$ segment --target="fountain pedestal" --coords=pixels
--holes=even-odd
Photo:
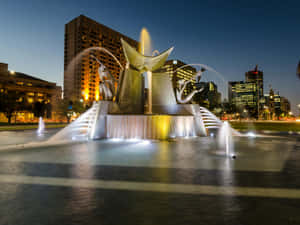
[[[156,111],[162,112],[158,114],[127,114],[121,113],[115,103],[107,101],[102,101],[97,103],[96,107],[100,107],[96,116],[96,121],[93,134],[92,139],[111,138],[138,139],[166,139],[178,137],[200,136],[204,136],[206,135],[201,118],[195,109],[200,108],[195,105],[175,105],[155,108]]]

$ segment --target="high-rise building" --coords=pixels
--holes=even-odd
[[[235,106],[238,111],[247,110],[248,114],[252,116],[256,116],[257,114],[257,100],[258,100],[257,96],[258,92],[257,91],[257,87],[256,83],[250,83],[242,81],[237,81],[233,82],[229,82],[228,91],[229,102]]]
[[[258,100],[256,101],[260,102],[260,99],[262,99],[264,95],[264,90],[263,85],[264,87],[263,80],[263,72],[259,70],[258,69],[258,65],[255,65],[257,66],[253,69],[255,70],[251,70],[245,73],[245,79],[247,83],[255,83],[257,86],[257,94]],[[259,111],[262,107],[262,105],[260,104],[258,104],[258,109]]]
[[[118,59],[122,66],[125,66],[125,57],[121,45],[121,38],[128,42],[132,46],[138,49],[138,42],[116,31],[93,20],[85,16],[81,15],[65,25],[64,57],[64,98],[69,99],[74,101],[83,100],[87,103],[100,99],[99,86],[98,64],[91,55],[97,57],[105,66],[117,80],[119,78],[120,66],[113,57],[104,51],[99,51],[99,47],[104,48],[113,54]],[[75,63],[70,63],[82,51],[94,46],[93,50],[79,58]]]
[[[185,96],[192,92],[196,88],[194,79],[192,79],[196,73],[196,68],[190,66],[179,60],[168,60],[163,67],[169,75],[173,85],[174,91],[176,91],[176,88],[179,88],[179,84],[178,81],[180,80],[184,80],[186,81],[191,80],[191,82],[189,83],[184,91]]]
[[[256,65],[255,69],[249,71],[245,73],[245,81],[229,82],[228,91],[229,102],[235,106],[238,112],[242,110],[247,113],[248,116],[259,118],[260,113],[263,108],[263,103],[265,99],[263,89],[263,72],[258,70],[258,66]]]
[[[195,84],[196,87],[199,91],[199,89],[203,89],[203,90],[195,95],[193,99],[195,102],[210,109],[211,110],[213,110],[221,104],[221,94],[222,93],[218,92],[218,88],[216,84],[215,83],[210,81],[211,82],[199,82]]]

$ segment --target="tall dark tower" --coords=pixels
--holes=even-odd
[[[251,70],[247,72],[246,72],[245,76],[246,80],[246,83],[255,83],[256,85],[256,96],[257,114],[257,118],[259,118],[260,112],[261,108],[262,110],[262,105],[260,104],[260,100],[262,99],[264,95],[263,86],[264,86],[263,81],[263,72],[259,70],[258,69],[258,65],[253,69],[255,70]]]
[[[258,65],[256,65],[255,69],[250,71],[246,72],[245,76],[246,78],[246,82],[249,83],[256,83],[258,91],[258,94],[260,98],[263,97],[263,72],[258,70]]]

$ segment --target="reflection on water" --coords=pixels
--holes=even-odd
[[[97,204],[95,202],[95,189],[89,188],[73,188],[70,192],[70,201],[68,201],[65,207],[65,211],[67,212],[71,212],[77,214],[88,212],[95,208],[96,208]],[[92,167],[89,165],[84,164],[79,166],[75,168],[73,172],[79,175],[87,173],[89,177],[90,176],[92,172]]]
[[[171,149],[167,146],[170,144],[166,141],[164,141],[159,144],[160,149],[156,155],[156,160],[163,164],[171,166],[172,161],[171,156],[171,152],[170,154]],[[154,173],[158,173],[156,175],[160,177],[168,182],[170,182],[170,171],[168,170],[154,170],[153,169]]]
[[[47,147],[11,152],[0,152],[1,173],[35,176],[45,176],[46,180],[56,177],[68,180],[81,178],[111,181],[120,179],[121,182],[146,182],[150,184],[154,182],[162,182],[166,189],[175,184],[183,184],[179,187],[184,189],[186,184],[204,185],[212,185],[229,192],[223,195],[163,193],[153,191],[119,190],[96,188],[65,187],[50,185],[33,185],[9,184],[1,183],[0,193],[1,213],[4,214],[9,224],[28,224],[35,224],[37,220],[41,224],[49,224],[49,217],[54,224],[64,224],[61,218],[68,218],[67,224],[102,223],[102,218],[106,219],[107,224],[122,224],[123,221],[107,220],[112,218],[117,220],[119,217],[127,219],[129,215],[135,221],[137,215],[141,217],[137,220],[139,224],[143,224],[146,216],[148,224],[161,224],[156,218],[167,218],[169,223],[176,216],[176,220],[183,218],[180,224],[191,224],[186,218],[197,217],[197,222],[207,216],[205,221],[218,219],[218,224],[239,224],[243,221],[245,213],[250,211],[250,215],[264,215],[272,209],[282,212],[281,208],[285,209],[284,216],[297,215],[296,199],[287,201],[283,199],[239,197],[231,195],[235,189],[230,187],[267,186],[285,188],[287,184],[292,189],[299,187],[299,153],[295,140],[287,138],[261,138],[249,139],[244,137],[234,139],[238,157],[234,160],[215,154],[217,147],[215,138],[208,137],[198,138],[180,138],[170,141],[110,140],[93,141],[85,143]],[[283,216],[279,224],[284,224]],[[266,220],[273,216],[271,212]],[[288,156],[290,161],[285,162]],[[252,211],[253,206],[258,207]],[[292,204],[281,204],[286,202]]]
[[[56,133],[59,129],[48,129],[43,132],[43,135],[39,135],[36,131],[37,130],[14,131],[0,131],[0,147],[4,146],[9,145],[23,144],[31,142],[39,142],[47,140],[49,137]]]
[[[70,195],[70,199],[65,207],[65,211],[74,213],[79,214],[89,212],[98,206],[95,200],[95,189],[85,188],[72,188]],[[95,157],[94,152],[95,154],[94,148],[88,148],[88,145],[81,145],[76,154],[72,154],[72,159],[76,162],[72,168],[70,176],[71,177],[90,179],[93,179],[94,173],[94,169],[93,164]]]
[[[217,150],[216,139],[209,137],[187,138],[189,139],[180,138],[169,141],[143,141],[137,140],[132,142],[120,140],[116,141],[102,140],[57,146],[40,147],[14,152],[0,152],[0,161],[19,161],[30,162],[74,164],[101,165],[109,165],[137,167],[170,168],[185,168],[215,170],[227,170],[226,168],[234,170],[263,171],[279,171],[283,168],[285,161],[294,145],[294,141],[287,138],[257,138],[253,139],[245,138],[234,138],[234,145],[236,149],[237,159],[226,161],[225,157],[216,154]],[[86,168],[82,168],[79,171],[89,170]],[[92,171],[86,171],[85,173],[92,173]]]

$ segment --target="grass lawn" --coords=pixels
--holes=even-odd
[[[15,125],[8,125],[0,126],[0,131],[8,131],[12,130],[10,131],[17,130],[25,130],[36,129],[38,128],[38,124],[28,124],[30,125],[22,124],[15,124],[17,125],[13,124]],[[66,126],[68,124],[45,124],[46,128],[61,128]]]
[[[247,122],[231,121],[230,123],[233,128],[239,130],[243,131],[250,130],[256,130],[261,131],[259,130],[278,131],[287,131],[300,132],[300,123],[298,122]]]

